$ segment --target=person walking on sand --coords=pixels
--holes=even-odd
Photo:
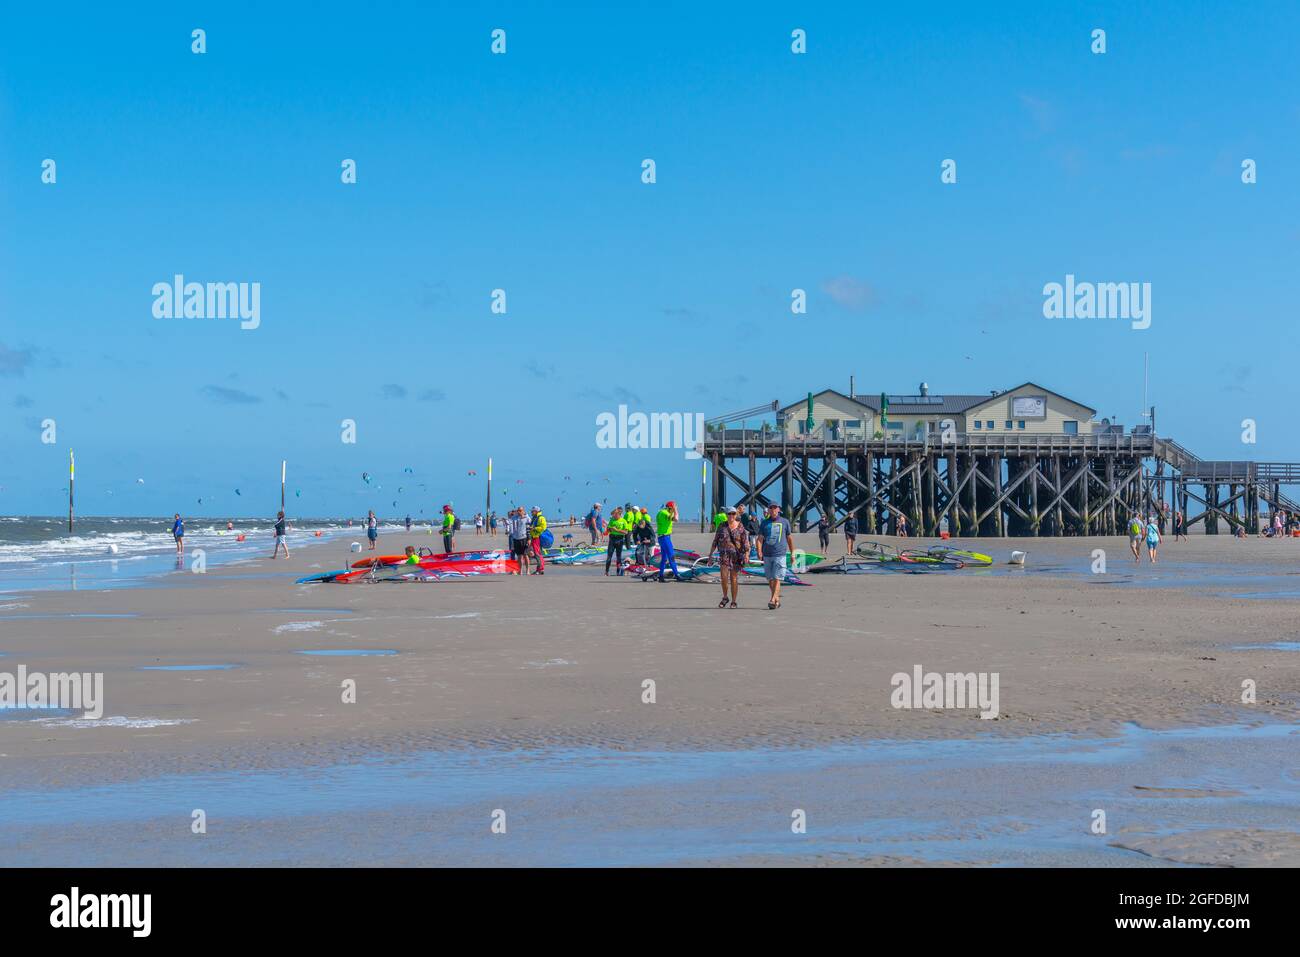
[[[1184,516],[1180,509],[1174,512],[1173,526],[1176,543],[1180,539],[1187,541],[1187,536]]]
[[[179,513],[175,513],[172,531],[176,546],[177,556],[183,555],[184,523]]]
[[[1141,539],[1145,533],[1143,524],[1137,514],[1133,513],[1130,518],[1129,523],[1129,544],[1130,550],[1134,556],[1135,563],[1140,563],[1140,557]]]
[[[1157,552],[1160,540],[1160,534],[1156,515],[1150,515],[1148,519],[1146,530],[1146,542],[1150,563],[1157,563]]]
[[[782,516],[779,504],[773,503],[768,506],[768,515],[761,526],[764,575],[768,582],[770,591],[769,610],[779,609],[781,605],[780,586],[786,575],[787,555],[793,551],[792,526],[788,519]]]
[[[442,507],[443,517],[441,532],[443,541],[444,553],[449,555],[454,549],[454,535],[457,529],[458,521],[449,503]]]
[[[541,543],[541,534],[547,530],[547,522],[540,507],[534,506],[532,510],[532,515],[528,529],[528,535],[532,557],[536,560],[537,568],[537,574],[544,575],[545,562],[544,549]]]
[[[710,563],[715,553],[718,557],[722,594],[718,608],[738,608],[738,576],[748,560],[750,546],[748,533],[738,520],[737,510],[733,508],[726,511],[726,521],[716,529],[708,556]]]
[[[657,580],[663,583],[665,568],[671,568],[674,580],[681,582],[680,575],[676,563],[671,535],[674,521],[679,520],[678,511],[674,501],[668,500],[656,516],[656,528],[658,544],[660,549],[660,559],[659,572]]]
[[[290,555],[288,547],[286,534],[287,530],[287,521],[284,511],[280,510],[277,515],[277,519],[274,526],[274,542],[272,560],[278,557],[279,549],[283,546],[286,559]]]
[[[528,576],[529,572],[529,548],[528,525],[521,506],[508,512],[505,522],[505,530],[509,540],[511,553],[518,563],[520,570],[511,574]]]
[[[830,531],[830,526],[828,518],[824,514],[819,517],[817,525],[817,529],[819,541],[819,547],[825,552],[829,549]]]
[[[476,513],[475,518],[475,532],[476,536],[480,536],[484,534],[484,518],[482,513]]]
[[[855,542],[858,532],[858,525],[856,517],[856,512],[850,512],[846,518],[843,526],[846,542],[846,555],[854,555]]]
[[[378,527],[377,518],[373,510],[369,510],[366,519],[367,538],[369,543],[368,550],[376,550],[378,534]]]
[[[606,554],[605,577],[609,576],[611,561],[615,564],[616,576],[624,575],[622,564],[624,542],[631,530],[629,522],[621,508],[615,507],[611,513],[609,524],[609,538]]]
[[[904,538],[908,538],[907,519],[905,514],[899,513],[896,518],[896,533],[897,537]]]

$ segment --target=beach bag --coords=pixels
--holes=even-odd
[[[549,529],[543,531],[539,536],[539,542],[542,548],[549,548],[553,546],[554,541],[554,537]]]

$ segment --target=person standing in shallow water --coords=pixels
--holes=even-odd
[[[1150,561],[1154,564],[1157,560],[1157,552],[1160,540],[1160,535],[1156,515],[1149,516],[1146,531],[1146,542]]]
[[[280,510],[277,515],[277,519],[274,526],[274,542],[272,559],[277,559],[280,548],[284,548],[285,557],[288,558],[290,553],[287,544],[287,521],[284,511]]]
[[[177,555],[183,555],[184,523],[179,513],[174,513],[174,522],[172,532],[176,546]]]
[[[1135,513],[1131,515],[1129,522],[1129,544],[1130,550],[1134,556],[1135,563],[1140,563],[1140,555],[1141,541],[1144,534],[1144,526],[1138,515]]]

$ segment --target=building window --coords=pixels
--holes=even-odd
[[[1017,427],[1019,430],[1023,430],[1026,428],[1026,424],[1025,420],[1017,420]]]
[[[988,430],[992,430],[995,428],[995,424],[993,420],[987,420],[986,426]]]
[[[845,420],[844,426],[849,429],[862,429],[862,420]]]
[[[888,424],[888,428],[891,432],[895,431],[900,432],[903,430],[903,423],[898,421],[890,421]]]
[[[975,420],[973,424],[975,430],[982,430],[982,422],[979,420]]]
[[[1078,427],[1079,423],[1076,421],[1068,420],[1063,423],[1063,430],[1066,435],[1078,435]]]
[[[1013,424],[1012,420],[1005,420],[1004,427],[1006,430],[1010,430],[1013,428]]]

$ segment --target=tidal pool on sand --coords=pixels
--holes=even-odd
[[[13,863],[22,847],[76,846],[85,864],[250,865],[287,864],[633,865],[768,862],[889,862],[1046,865],[1167,866],[1169,862],[1118,846],[1138,835],[1182,834],[1228,828],[1284,832],[1293,840],[1300,813],[1300,777],[1294,770],[1298,731],[1289,725],[1154,731],[1129,726],[1119,737],[1083,739],[1063,735],[930,741],[873,741],[835,747],[722,751],[628,752],[597,749],[420,752],[322,767],[287,766],[186,775],[37,791],[9,790],[0,806],[0,863]],[[201,840],[191,837],[187,821],[194,807],[206,811],[209,831]],[[1107,810],[1108,835],[1089,831],[1096,808]],[[507,833],[492,834],[491,815],[505,812]],[[797,813],[807,818],[806,834],[791,831]]]

